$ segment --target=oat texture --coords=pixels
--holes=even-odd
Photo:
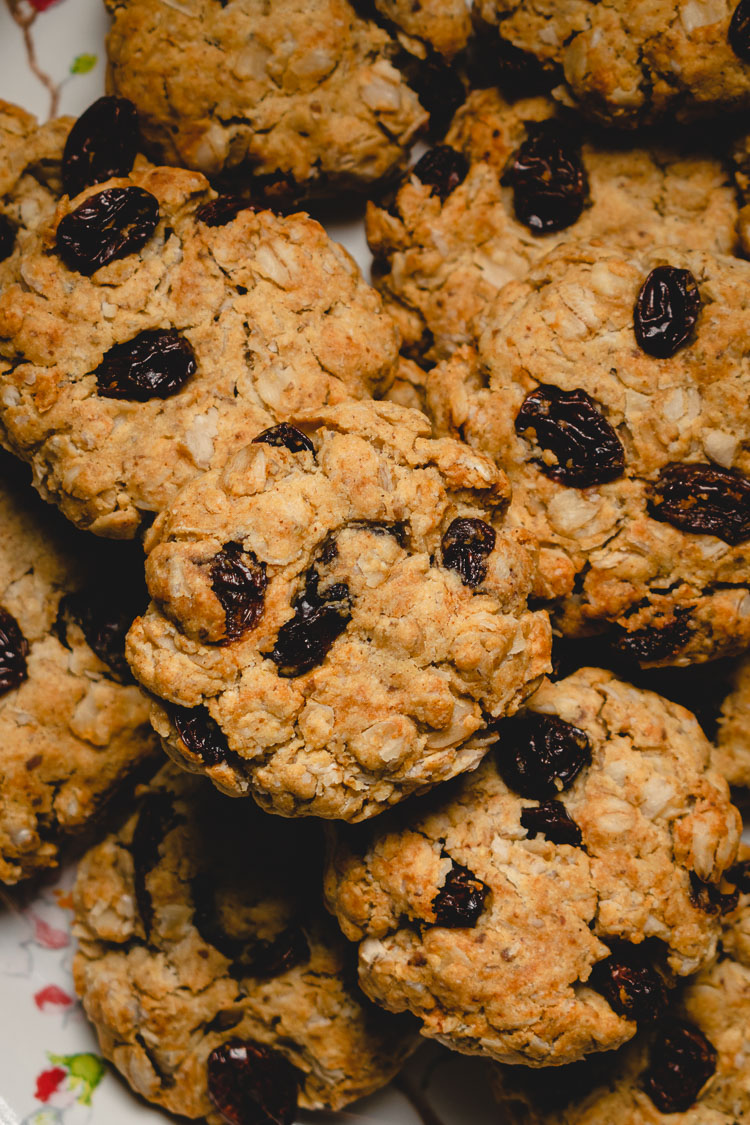
[[[347,0],[229,0],[191,0],[176,7],[157,0],[106,0],[114,18],[108,39],[110,91],[133,100],[138,109],[145,139],[160,159],[211,174],[240,169],[245,179],[249,174],[286,180],[292,189],[325,190],[365,186],[402,167],[414,138],[428,118],[416,94],[392,61],[399,43],[372,21],[360,18]]]
[[[729,28],[738,0],[584,0],[478,0],[476,14],[486,22],[496,24],[502,39],[535,57],[544,66],[559,68],[562,83],[556,94],[602,122],[631,127],[658,120],[692,120],[699,116],[746,109],[750,103],[750,64],[738,57],[729,43]]]
[[[389,403],[357,403],[323,410],[307,420],[315,452],[254,443],[183,491],[147,534],[147,577],[153,603],[128,634],[128,656],[137,678],[165,704],[156,707],[153,720],[171,755],[189,768],[207,772],[218,786],[234,794],[252,793],[264,807],[286,815],[313,815],[353,820],[372,815],[390,804],[477,765],[487,746],[486,718],[515,711],[549,667],[550,632],[546,614],[525,608],[535,569],[535,549],[525,531],[506,532],[502,520],[508,482],[489,459],[450,439],[433,441],[425,416]],[[228,551],[240,551],[245,566],[263,569],[265,587],[256,624],[235,639],[226,635],[230,619],[216,591],[215,568]],[[466,585],[458,571],[445,563],[441,538],[458,518],[495,520],[494,546],[475,585]],[[219,728],[225,750],[190,747],[175,725],[175,710],[167,704],[204,709]],[[290,666],[305,650],[312,645],[312,659],[302,667]],[[315,648],[327,628],[333,628],[328,647]],[[297,633],[291,651],[284,647],[290,630]]]
[[[167,765],[144,792],[126,825],[87,853],[80,866],[75,890],[76,930],[80,943],[74,966],[75,985],[105,1053],[137,1093],[174,1113],[216,1124],[224,1120],[209,1102],[206,1067],[210,1052],[231,1040],[249,1040],[276,1049],[298,1069],[300,1108],[338,1108],[388,1083],[415,1041],[410,1023],[380,1012],[358,992],[349,950],[320,901],[320,838],[314,825],[288,825],[218,794],[205,782]]]
[[[558,623],[565,633],[578,634],[612,625],[630,653],[648,663],[689,663],[741,651],[750,641],[748,548],[745,530],[734,545],[715,534],[700,534],[651,517],[652,489],[668,464],[700,464],[745,475],[750,467],[747,444],[750,421],[745,384],[750,374],[744,341],[750,328],[748,293],[750,270],[744,261],[668,248],[626,254],[602,247],[572,245],[554,250],[521,281],[508,284],[486,315],[477,354],[465,348],[428,375],[428,398],[439,432],[460,433],[470,444],[489,453],[508,471],[514,491],[509,519],[537,536],[541,545],[539,596],[565,599]],[[576,487],[551,478],[559,467],[552,447],[541,449],[532,426],[517,434],[514,425],[523,402],[540,385],[585,393],[615,433],[624,457],[623,471],[605,483]],[[694,331],[670,359],[655,358],[641,350],[634,333],[634,304],[650,271],[661,264],[692,271],[702,304]]]
[[[89,825],[104,804],[126,778],[159,752],[148,722],[149,705],[142,692],[128,678],[122,652],[96,643],[127,602],[123,573],[111,555],[98,549],[105,546],[75,533],[22,482],[5,459],[0,480],[0,517],[4,534],[0,546],[0,651],[2,659],[0,710],[0,882],[13,883],[57,862],[62,840]],[[7,681],[8,653],[18,651],[18,644],[8,643],[7,614],[11,614],[26,641],[25,674],[19,683]],[[112,586],[102,610],[99,584]],[[87,634],[99,651],[98,656],[87,641]]]
[[[730,676],[729,691],[722,703],[718,721],[718,727],[715,738],[714,765],[727,779],[731,785],[745,788],[750,787],[750,660],[744,656],[735,665]]]
[[[635,944],[657,938],[674,973],[684,976],[711,962],[720,930],[719,921],[696,906],[691,896],[691,873],[715,883],[735,857],[740,817],[729,803],[727,783],[709,768],[710,747],[691,713],[649,692],[638,690],[599,670],[583,669],[560,682],[544,684],[529,702],[530,709],[573,725],[589,739],[591,760],[558,798],[581,831],[582,845],[555,844],[539,833],[532,840],[520,817],[537,802],[518,797],[503,781],[497,768],[507,747],[500,722],[496,746],[477,770],[449,789],[373,822],[367,829],[338,828],[326,875],[326,897],[348,938],[359,942],[359,979],[366,994],[393,1012],[409,1010],[422,1021],[422,1033],[460,1051],[526,1065],[560,1064],[621,1045],[634,1035],[637,1025],[614,1012],[602,995],[586,985],[593,965],[609,955],[608,944],[617,939]],[[435,906],[459,866],[486,886],[486,898],[474,925],[439,924]]]
[[[352,258],[303,213],[281,217],[268,210],[244,210],[224,225],[207,225],[198,212],[216,196],[200,173],[151,166],[139,156],[131,176],[101,184],[59,204],[56,216],[26,239],[18,281],[0,292],[0,423],[3,443],[33,466],[35,487],[77,524],[101,535],[124,539],[135,535],[145,514],[160,511],[180,486],[290,412],[369,394],[386,386],[392,376],[398,348],[396,332]],[[58,222],[88,199],[114,188],[141,188],[157,198],[161,217],[153,234],[140,249],[105,265],[89,277],[67,267],[55,248]],[[109,350],[153,329],[175,329],[193,348],[197,370],[175,394],[143,400],[103,397],[96,372]]]
[[[444,56],[450,59],[465,48],[471,31],[471,21],[469,7],[464,0],[374,0],[375,7],[379,14],[389,20],[405,34]]]
[[[509,104],[496,89],[474,91],[458,112],[444,141],[468,159],[467,176],[444,198],[412,171],[392,198],[382,205],[368,204],[366,235],[375,257],[374,278],[402,332],[407,352],[437,359],[472,341],[472,323],[508,281],[524,278],[530,267],[561,242],[595,240],[644,251],[657,243],[730,254],[736,244],[737,203],[727,170],[720,159],[700,150],[700,141],[692,137],[690,149],[668,148],[662,143],[646,149],[624,141],[583,135],[583,145],[555,104],[546,97],[525,98]],[[546,123],[581,159],[588,185],[586,202],[581,216],[562,230],[537,234],[515,216],[513,187],[502,182],[509,162],[541,121]]]
[[[672,1113],[661,1113],[644,1088],[644,1079],[659,1048],[660,1029],[642,1034],[620,1052],[599,1056],[586,1065],[554,1071],[543,1089],[538,1082],[534,1090],[521,1069],[493,1068],[493,1084],[502,1110],[518,1125],[654,1125],[737,1125],[750,1119],[750,947],[746,941],[750,925],[750,895],[741,894],[739,907],[726,918],[718,960],[676,991],[664,1025],[669,1026],[673,1020],[684,1021],[704,1035],[717,1054],[715,1070],[689,1108]],[[679,1081],[691,1078],[689,1061],[684,1074],[676,1076]]]

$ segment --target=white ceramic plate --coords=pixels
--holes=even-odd
[[[7,895],[0,889],[0,1125],[165,1125],[169,1117],[134,1097],[123,1083],[100,1059],[95,1038],[74,996],[70,969],[72,958],[70,894],[73,872],[71,867],[41,886]],[[18,103],[43,119],[57,113],[78,114],[103,92],[106,18],[101,0],[0,0],[0,97]],[[407,1093],[391,1088],[337,1115],[305,1115],[319,1125],[420,1125],[501,1125],[482,1078],[482,1064],[427,1047],[420,1052],[404,1080]],[[345,244],[367,273],[370,263],[360,215],[352,219],[352,207],[341,207],[347,218],[336,221],[335,208],[327,208],[324,221],[331,234]]]

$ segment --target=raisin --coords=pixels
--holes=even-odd
[[[27,678],[28,673],[26,657],[29,651],[28,643],[22,632],[15,618],[4,608],[0,607],[0,695],[18,687]]]
[[[89,197],[73,211],[65,216],[58,225],[56,239],[58,252],[69,269],[89,276],[112,261],[138,251],[152,236],[159,221],[159,203],[153,195],[138,187],[109,189]]]
[[[690,872],[690,898],[694,906],[699,910],[709,915],[721,915],[729,913],[737,907],[740,893],[739,886],[729,892],[724,892],[716,885],[705,882],[698,877],[695,872]]]
[[[495,758],[499,773],[508,786],[522,797],[539,800],[555,797],[570,786],[583,768],[591,762],[591,747],[587,734],[556,716],[532,712],[522,715],[506,719],[497,724],[498,741],[495,748]]]
[[[170,794],[163,792],[156,792],[147,795],[143,801],[133,834],[130,851],[132,855],[134,871],[134,889],[137,906],[147,938],[150,936],[154,914],[151,896],[146,886],[146,877],[158,862],[160,847],[167,834],[183,820],[175,812]]]
[[[4,215],[0,215],[0,262],[4,261],[10,256],[13,251],[15,240],[15,229],[8,218]]]
[[[660,627],[648,626],[632,631],[622,631],[614,635],[612,644],[615,650],[640,662],[660,661],[672,657],[687,644],[691,634],[690,613],[677,607],[673,620]]]
[[[98,394],[102,397],[144,402],[154,398],[164,399],[180,391],[186,382],[195,372],[197,368],[194,351],[189,342],[175,330],[145,330],[129,341],[115,345],[107,352],[96,371]]]
[[[452,861],[452,866],[441,889],[433,899],[431,905],[435,915],[435,924],[447,928],[473,928],[482,914],[489,887],[479,879],[467,868]]]
[[[529,135],[512,157],[502,182],[512,188],[516,218],[535,234],[542,234],[563,229],[575,223],[582,213],[588,192],[587,176],[581,159],[580,146],[557,126],[547,123],[529,123],[527,127]]]
[[[537,443],[543,450],[552,452],[557,460],[555,464],[548,464],[542,459],[535,460],[545,475],[563,485],[582,488],[611,481],[622,475],[625,465],[624,449],[615,431],[599,410],[594,400],[584,390],[565,391],[553,385],[541,384],[526,397],[515,420],[515,430],[520,436],[533,429]]]
[[[295,613],[280,629],[270,658],[277,666],[279,675],[288,678],[299,676],[321,663],[337,638],[345,629],[351,618],[351,598],[347,583],[334,583],[320,594],[319,589],[320,577],[314,567],[307,572],[305,589],[292,603]],[[330,561],[331,555],[326,555],[325,548],[321,553],[321,562]],[[335,542],[328,546],[335,555]]]
[[[640,948],[623,942],[614,947],[611,956],[594,965],[587,983],[593,989],[603,995],[610,1007],[619,1015],[627,1019],[642,1022],[655,1022],[663,1016],[667,1003],[667,989],[662,977],[649,961]]]
[[[259,561],[253,553],[245,550],[239,542],[228,542],[210,563],[210,572],[212,588],[223,608],[226,616],[226,641],[234,641],[256,626],[264,611],[264,593],[268,582],[265,563]]]
[[[118,595],[116,601],[112,596],[110,590],[101,586],[93,587],[64,596],[60,601],[54,629],[62,644],[68,647],[67,631],[70,622],[75,621],[82,631],[87,644],[101,661],[106,664],[121,682],[129,683],[134,682],[125,655],[126,636],[135,618],[145,607],[149,598],[144,584],[129,579],[118,584]]]
[[[685,1021],[674,1020],[662,1028],[650,1051],[650,1064],[643,1077],[643,1088],[658,1110],[665,1114],[684,1112],[690,1109],[697,1099],[702,1088],[716,1070],[717,1052],[711,1043],[697,1027]]]
[[[297,1069],[279,1052],[254,1041],[233,1039],[214,1049],[207,1059],[207,1085],[210,1100],[229,1125],[292,1125],[296,1117],[298,1092],[301,1077]]]
[[[726,874],[728,881],[735,884],[739,892],[743,894],[750,894],[750,860],[735,864]]]
[[[263,431],[253,439],[253,443],[264,443],[276,447],[283,447],[293,453],[308,451],[314,454],[315,450],[312,442],[304,433],[287,423],[281,423]]]
[[[661,470],[658,481],[652,484],[649,514],[656,520],[667,522],[683,531],[695,534],[713,535],[734,546],[750,538],[750,479],[738,471],[730,469],[721,469],[708,463],[670,463]]]
[[[492,527],[480,519],[474,518],[456,518],[451,522],[442,539],[441,545],[443,566],[457,571],[463,584],[470,587],[477,587],[485,580],[487,569],[487,560],[495,546],[496,534]]]
[[[403,549],[406,545],[407,539],[407,532],[405,524],[400,521],[389,523],[379,521],[353,520],[346,525],[347,529],[369,531],[377,535],[389,535],[394,538]]]
[[[185,708],[173,706],[171,710],[172,720],[180,738],[188,750],[198,756],[208,766],[218,765],[233,758],[224,733],[205,707]]]
[[[462,183],[469,171],[468,161],[462,153],[447,145],[439,145],[427,151],[414,166],[413,173],[424,185],[431,187],[431,196],[437,196],[443,201]]]
[[[656,358],[670,358],[686,343],[696,324],[701,306],[701,300],[696,280],[689,270],[666,266],[656,268],[649,274],[638,295],[634,310],[634,330],[637,343],[644,352]]]
[[[76,196],[86,187],[116,177],[126,177],[132,169],[140,143],[138,116],[134,105],[127,99],[104,95],[96,101],[82,114],[68,135],[62,159],[62,180],[64,191],[70,196]]]
[[[255,206],[239,196],[231,194],[223,194],[203,205],[196,213],[197,220],[210,227],[218,227],[223,226],[234,220],[241,211],[247,209],[256,210]]]
[[[529,839],[534,839],[537,835],[541,835],[554,844],[578,846],[582,843],[581,830],[561,802],[555,800],[541,801],[538,805],[524,808],[520,818],[521,825],[525,828]]]
[[[417,62],[412,58],[406,66],[408,81],[416,93],[422,106],[430,115],[429,120],[428,135],[430,139],[436,139],[444,135],[455,113],[466,99],[466,89],[455,67],[448,64],[434,52],[429,52],[426,58]]]
[[[750,0],[741,0],[735,9],[730,24],[728,34],[728,42],[735,55],[744,62],[750,62]]]

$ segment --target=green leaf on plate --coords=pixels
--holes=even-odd
[[[92,71],[98,62],[98,56],[94,54],[84,53],[75,58],[71,64],[70,69],[70,74],[83,75]]]

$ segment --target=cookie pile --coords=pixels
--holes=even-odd
[[[98,837],[77,868],[75,985],[106,1055],[137,1093],[179,1116],[228,1125],[292,1125],[298,1110],[339,1109],[390,1082],[424,1036],[484,1060],[503,1121],[520,1125],[732,1125],[750,1121],[750,863],[733,797],[750,784],[750,145],[741,113],[750,107],[750,3],[548,0],[368,0],[110,0],[109,91],[80,117],[38,125],[23,109],[0,102],[0,595],[0,880],[11,885],[59,862],[71,837],[87,828]],[[365,199],[373,285],[303,206],[355,192]]]

